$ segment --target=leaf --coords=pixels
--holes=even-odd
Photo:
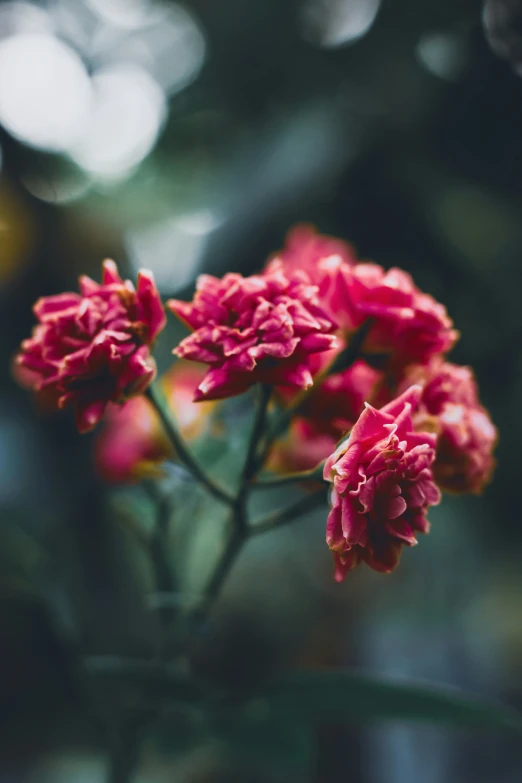
[[[207,701],[212,694],[208,686],[204,683],[189,676],[182,668],[178,668],[173,664],[163,664],[159,662],[105,655],[87,656],[83,659],[83,669],[87,676],[94,678],[105,686],[110,683],[119,684],[128,689],[134,689],[142,694],[165,703],[179,704],[186,703],[196,706]]]
[[[300,780],[305,776],[310,765],[313,748],[313,739],[310,725],[305,722],[297,720],[290,722],[273,715],[262,700],[254,700],[242,709],[238,708],[218,711],[211,725],[212,737],[224,750],[227,758],[232,758],[269,773],[275,773],[293,777],[298,775]]]
[[[262,693],[268,708],[278,719],[318,721],[328,719],[352,721],[401,720],[431,722],[450,726],[500,728],[522,731],[522,715],[509,707],[456,689],[421,683],[404,683],[351,671],[311,671],[295,673],[272,684]]]

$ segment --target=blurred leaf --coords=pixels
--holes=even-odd
[[[31,536],[16,522],[12,522],[2,519],[2,531],[0,541],[0,586],[19,587],[28,587],[37,581],[38,573],[42,565],[44,557],[39,543]]]
[[[269,772],[280,774],[304,776],[309,768],[313,746],[313,739],[310,724],[297,719],[291,721],[276,719],[262,700],[253,702],[245,710],[234,710],[229,713],[219,713],[218,720],[212,728],[213,737],[223,748],[227,756]]]
[[[433,722],[447,725],[469,727],[500,728],[522,731],[522,715],[508,707],[455,689],[424,684],[396,682],[354,672],[340,671],[312,671],[295,673],[274,683],[264,691],[263,697],[269,710],[277,719],[318,721],[331,718],[349,721],[401,720]]]
[[[162,703],[174,706],[186,703],[195,707],[211,698],[212,694],[206,684],[189,676],[185,670],[173,664],[162,664],[158,662],[127,658],[116,656],[86,656],[83,661],[84,670],[88,677],[93,677],[99,683],[103,683],[104,688],[111,684],[120,685],[129,692],[135,691],[141,694],[146,702]]]

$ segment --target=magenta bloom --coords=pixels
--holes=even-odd
[[[150,353],[150,346],[165,324],[165,314],[151,273],[145,269],[139,273],[137,292],[130,281],[121,281],[115,262],[108,260],[103,263],[103,280],[101,285],[84,276],[79,279],[80,293],[65,293],[39,299],[34,306],[34,312],[39,322],[30,338],[24,341],[15,360],[18,377],[54,409],[74,405],[79,432],[87,432],[100,421],[109,402],[121,402],[144,391],[156,374],[156,365]]]
[[[312,283],[318,287],[318,301],[337,323],[347,338],[370,317],[374,323],[364,345],[365,352],[388,354],[394,367],[416,362],[424,363],[433,355],[446,352],[453,346],[458,336],[444,306],[417,288],[409,274],[395,267],[387,271],[377,264],[358,262],[353,248],[340,240],[317,234],[313,228],[306,226],[297,226],[289,233],[285,248],[269,260],[266,269],[267,275],[279,269],[287,273],[300,269],[306,271]]]
[[[424,385],[418,410],[414,417],[415,426],[420,429],[428,428],[438,433],[437,451],[434,466],[434,474],[438,484],[445,490],[461,493],[480,493],[491,478],[495,464],[493,453],[498,437],[497,431],[486,409],[481,405],[476,381],[471,368],[457,365],[435,358],[429,365],[409,368],[402,386],[415,382]]]
[[[429,506],[440,503],[440,492],[434,481],[431,467],[435,457],[436,436],[426,432],[414,432],[411,412],[417,407],[422,390],[420,386],[412,386],[402,395],[379,410],[367,405],[348,437],[327,460],[324,471],[324,479],[333,483],[331,498],[332,506],[327,522],[327,544],[333,552],[336,566],[335,579],[340,582],[352,568],[363,561],[376,571],[391,572],[397,565],[403,545],[411,546],[417,543],[415,532],[427,533],[429,526],[426,515]]]
[[[346,306],[342,278],[342,270],[356,263],[357,259],[354,247],[340,239],[318,233],[314,227],[306,224],[298,224],[289,231],[284,248],[270,258],[265,269],[265,275],[281,269],[286,275],[300,270],[305,271],[313,285],[318,286],[318,297],[321,305],[337,322],[338,316],[342,319]]]
[[[310,284],[306,273],[297,273],[287,277],[280,269],[266,275],[245,277],[231,272],[221,279],[208,275],[199,276],[195,298],[189,303],[173,299],[168,302],[168,307],[194,331],[174,351],[179,357],[208,364],[210,368],[196,390],[195,400],[224,398],[240,394],[257,382],[305,388],[313,384],[309,363],[310,354],[330,350],[336,346],[337,338],[333,335],[336,325],[318,303],[316,295],[317,288]]]
[[[286,436],[275,444],[268,467],[275,472],[292,472],[311,469],[329,456],[339,440],[353,425],[358,418],[364,406],[364,401],[372,398],[383,377],[382,373],[372,368],[362,360],[358,360],[343,372],[330,375],[315,387],[300,410],[299,415],[292,420],[289,430]]]
[[[459,337],[444,306],[417,288],[409,274],[395,267],[386,272],[381,266],[371,263],[361,263],[342,270],[342,283],[345,303],[344,316],[338,316],[339,322],[348,332],[361,326],[367,318],[372,318],[374,322],[364,346],[366,351],[391,354],[393,364],[403,365],[414,362],[424,363],[433,355],[447,352]]]

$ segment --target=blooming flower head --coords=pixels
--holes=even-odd
[[[300,409],[299,416],[292,421],[287,436],[276,443],[267,467],[276,472],[290,472],[310,469],[329,456],[339,440],[353,425],[362,411],[365,400],[371,399],[374,391],[382,377],[382,373],[372,368],[362,360],[358,360],[344,371],[330,375],[314,388],[305,403]]]
[[[175,455],[156,411],[147,398],[142,395],[131,399],[122,405],[109,405],[104,420],[104,424],[96,441],[96,465],[101,476],[108,482],[133,483],[145,477],[161,475],[161,462]],[[194,387],[200,382],[204,373],[203,369],[191,363],[178,361],[171,370],[160,378],[159,382],[163,388],[164,397],[178,423],[182,436],[189,441],[199,437],[204,433],[209,420],[209,413],[215,403],[196,404],[192,400]]]
[[[404,365],[414,362],[425,363],[432,355],[444,353],[452,347],[459,336],[443,305],[417,288],[409,274],[397,268],[386,271],[379,265],[371,263],[361,263],[348,268],[343,268],[342,278],[345,306],[342,316],[338,316],[339,323],[348,332],[358,328],[368,319],[372,318],[372,326],[364,345],[366,352],[391,354],[394,365]]]
[[[438,434],[436,458],[433,468],[437,483],[445,490],[462,493],[479,493],[490,479],[495,465],[493,453],[497,440],[497,431],[488,413],[480,403],[477,385],[471,368],[445,362],[439,356],[426,366],[408,367],[402,385],[403,389],[413,381],[423,385],[423,390],[418,409],[414,417],[415,426],[419,429],[429,428]]]
[[[15,360],[18,378],[56,409],[74,405],[79,432],[87,432],[100,421],[109,402],[121,402],[144,391],[157,372],[149,348],[165,324],[165,315],[151,272],[140,270],[136,291],[130,281],[121,281],[115,262],[108,260],[103,263],[103,279],[101,285],[83,275],[79,280],[80,293],[66,293],[40,298],[33,308],[38,321],[31,338],[24,341]]]
[[[270,274],[280,269],[287,274],[302,270],[306,272],[312,284],[318,286],[318,297],[323,307],[337,320],[337,312],[342,313],[345,306],[340,296],[342,292],[340,282],[341,269],[356,263],[357,259],[354,248],[349,244],[339,239],[318,233],[314,227],[306,224],[298,224],[291,229],[286,238],[285,247],[269,259],[264,273]]]
[[[191,303],[174,300],[168,302],[169,308],[192,329],[193,333],[183,340],[174,351],[179,357],[211,365],[196,391],[195,400],[224,398],[240,394],[257,382],[305,388],[313,384],[309,363],[311,354],[329,350],[336,346],[337,340],[333,333],[336,326],[317,301],[317,288],[311,284],[305,272],[287,276],[279,269],[269,274],[245,277],[231,272],[221,279],[208,275],[200,275],[195,296]]]
[[[395,267],[387,271],[377,264],[358,261],[353,248],[340,240],[318,234],[312,227],[298,225],[289,233],[285,248],[269,260],[265,273],[282,270],[286,273],[301,269],[307,273],[312,283],[318,287],[319,302],[338,324],[346,339],[366,321],[371,318],[373,323],[364,345],[365,352],[384,353],[391,356],[393,366],[402,366],[414,362],[426,362],[432,355],[448,352],[458,337],[444,306],[417,288],[409,274]]]
[[[417,407],[422,390],[420,386],[412,386],[403,394],[379,410],[367,405],[348,437],[327,460],[324,470],[324,479],[333,483],[331,498],[332,506],[327,523],[327,542],[334,555],[336,580],[341,581],[352,568],[363,561],[376,571],[391,572],[397,564],[403,544],[410,546],[417,543],[415,533],[428,533],[429,526],[426,517],[428,507],[440,502],[440,492],[433,479],[432,466],[435,456],[436,435],[426,432],[414,432],[411,412]]]

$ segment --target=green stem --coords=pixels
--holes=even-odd
[[[252,428],[238,491],[232,507],[231,530],[228,541],[222,555],[218,560],[205,590],[203,609],[208,609],[209,605],[217,598],[228,575],[248,536],[247,502],[250,481],[255,474],[257,466],[256,456],[259,443],[265,427],[267,412],[271,394],[271,387],[267,385],[261,385],[259,391],[259,400]]]
[[[319,482],[323,482],[323,472],[325,461],[321,461],[315,468],[305,471],[290,473],[282,476],[269,478],[260,478],[250,486],[253,490],[260,489],[258,490],[278,488],[287,484],[314,481]]]
[[[158,388],[155,384],[151,384],[145,393],[155,408],[159,416],[177,457],[194,477],[198,481],[217,499],[221,502],[231,506],[234,502],[234,497],[216,484],[206,473],[193,456],[184,441],[172,416],[168,412],[163,396]]]
[[[210,605],[218,596],[238,555],[242,548],[247,536],[246,526],[237,526],[234,520],[234,525],[228,541],[222,555],[219,559],[208,583],[205,590],[203,606],[199,609],[208,609]]]
[[[108,783],[131,783],[137,763],[138,747],[137,737],[133,733],[127,732],[125,737],[120,736],[114,743],[109,760],[109,767],[107,779]]]
[[[265,428],[268,406],[272,391],[271,385],[260,385],[260,392],[259,401],[255,418],[253,425],[247,453],[242,474],[239,495],[247,493],[249,483],[256,470],[256,453]]]
[[[291,522],[315,508],[319,507],[325,503],[326,499],[326,494],[324,488],[312,495],[306,495],[290,506],[285,509],[271,513],[249,528],[249,536],[255,536],[278,528]]]
[[[170,498],[161,492],[153,482],[145,481],[144,486],[156,505],[156,514],[155,527],[150,539],[149,548],[156,585],[156,589],[159,594],[174,594],[177,589],[176,579],[172,569],[168,553],[169,549],[168,534],[169,525],[172,508]],[[157,653],[159,659],[163,660],[168,653],[168,639],[175,613],[172,607],[166,606],[159,609],[159,618],[161,626],[161,635]]]

